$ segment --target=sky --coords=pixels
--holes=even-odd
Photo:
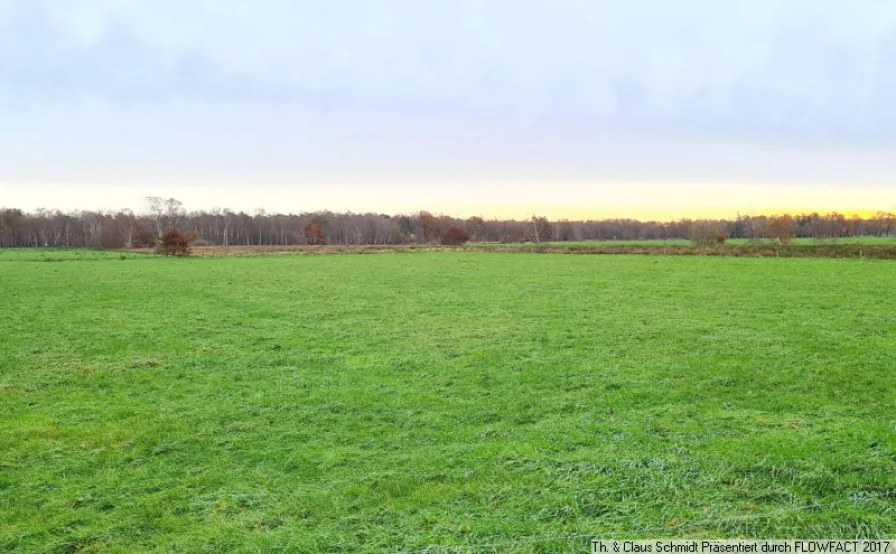
[[[896,208],[896,4],[890,0],[542,0],[0,0],[0,206],[28,209],[143,209],[147,195],[181,198],[188,209],[224,208],[292,212],[322,209],[398,213],[422,209],[459,215],[581,217],[669,217],[834,209],[851,213]]]

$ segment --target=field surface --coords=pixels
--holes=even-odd
[[[896,537],[896,262],[881,260],[562,255],[439,252],[361,256],[285,256],[182,259],[98,257],[89,263],[0,262],[0,552],[402,552],[512,552],[587,552],[589,537]]]
[[[152,259],[148,252],[143,253],[131,252],[123,252],[108,250],[98,250],[71,248],[0,248],[0,263],[7,262],[51,262],[74,261],[100,261],[142,259]]]
[[[583,247],[600,246],[631,245],[640,246],[692,246],[692,241],[685,239],[670,239],[668,240],[598,240],[549,242],[551,246]],[[796,238],[791,244],[805,246],[842,245],[896,246],[896,237],[859,236],[830,239]],[[730,246],[745,246],[753,244],[773,244],[772,240],[766,239],[755,241],[731,238],[725,242]],[[527,246],[527,243],[509,243],[518,247]]]

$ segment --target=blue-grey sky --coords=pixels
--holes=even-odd
[[[597,0],[354,0],[0,0],[0,204],[22,206],[137,208],[146,192],[176,195],[195,208],[226,204],[233,208],[394,210],[420,208],[493,212],[509,209],[662,210],[676,211],[767,207],[865,209],[896,208],[896,4],[890,0],[631,0],[624,2]]]

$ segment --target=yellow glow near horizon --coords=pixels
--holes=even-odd
[[[896,211],[896,187],[861,187],[752,184],[686,183],[608,183],[562,182],[549,184],[520,181],[490,182],[460,181],[421,185],[372,183],[367,185],[330,183],[314,185],[213,185],[209,184],[123,185],[0,184],[0,206],[25,209],[96,210],[111,211],[125,208],[144,212],[146,195],[179,198],[188,210],[223,208],[252,213],[261,208],[270,213],[293,213],[322,210],[399,214],[425,210],[459,217],[480,216],[487,218],[527,218],[535,214],[554,219],[583,219],[628,218],[646,220],[671,220],[683,218],[735,218],[737,214],[746,215],[789,213],[827,213],[833,211],[866,217],[880,211]]]
[[[789,208],[777,206],[773,207],[755,207],[745,210],[724,206],[713,207],[709,206],[673,209],[660,207],[585,207],[544,205],[540,206],[472,206],[453,206],[445,210],[426,210],[435,213],[443,213],[459,217],[481,216],[487,218],[527,219],[534,214],[546,217],[552,220],[636,219],[644,221],[672,221],[682,219],[733,219],[739,216],[817,213],[822,214],[837,212],[849,217],[870,218],[880,211],[896,211],[891,209],[842,209],[834,207],[814,207],[798,206]],[[408,213],[420,210],[398,210],[398,213]]]

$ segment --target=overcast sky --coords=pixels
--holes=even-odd
[[[767,209],[896,209],[896,3],[891,0],[543,0],[316,0],[0,0],[0,205],[30,208],[140,208],[147,193],[179,197],[191,208],[388,211],[421,209],[501,215],[540,211],[553,215],[654,214],[680,215]]]

